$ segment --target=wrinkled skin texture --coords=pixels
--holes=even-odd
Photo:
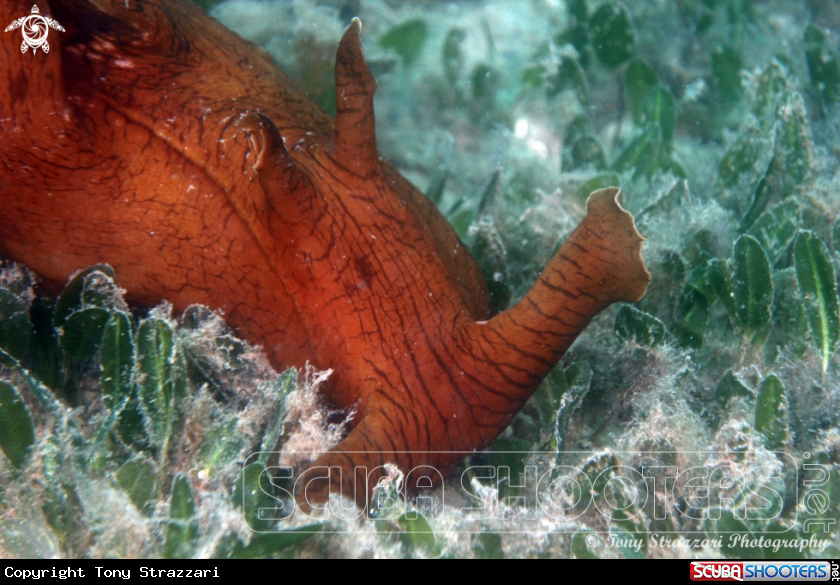
[[[340,467],[346,493],[363,503],[389,461],[405,471],[428,464],[444,475],[464,456],[445,452],[483,449],[503,430],[591,319],[611,303],[641,299],[650,280],[640,254],[642,239],[613,188],[592,194],[587,216],[554,257],[523,301],[493,317],[486,286],[473,259],[435,208],[376,153],[373,110],[374,81],[363,58],[358,20],[351,24],[339,45],[336,65],[337,117],[334,123],[291,84],[266,55],[204,15],[188,1],[67,0],[38,6],[64,26],[67,32],[50,31],[50,53],[20,54],[20,34],[4,33],[0,45],[0,252],[36,270],[48,286],[59,287],[76,271],[100,263],[110,263],[134,304],[151,306],[168,299],[177,312],[196,302],[219,310],[242,337],[263,347],[276,367],[312,365],[335,369],[324,397],[332,407],[357,410],[352,430],[334,450],[319,457],[313,465]],[[0,23],[30,13],[30,1],[0,0]],[[305,496],[315,503],[331,489],[324,479],[312,484]],[[354,470],[361,465],[369,472],[367,487],[353,492]]]

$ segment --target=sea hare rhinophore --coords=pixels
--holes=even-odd
[[[292,85],[266,55],[221,26],[188,1],[42,0],[38,6],[67,30],[50,30],[50,52],[21,53],[18,33],[6,32],[0,41],[0,252],[33,268],[48,284],[61,285],[76,271],[100,263],[110,263],[133,303],[150,306],[167,299],[179,311],[196,302],[224,312],[226,321],[248,341],[262,345],[276,367],[312,365],[335,370],[324,393],[331,406],[357,410],[350,433],[314,465],[340,466],[344,483],[352,484],[357,465],[371,470],[391,461],[404,470],[426,464],[446,473],[464,456],[447,452],[482,449],[498,436],[591,319],[613,302],[640,300],[650,280],[640,253],[643,239],[612,188],[594,192],[587,202],[588,215],[552,259],[528,294],[517,305],[493,317],[485,283],[473,259],[435,207],[376,153],[373,100],[376,83],[362,55],[359,20],[354,20],[339,43],[336,66],[337,116],[334,122]],[[29,14],[31,0],[0,1],[0,23]],[[308,496],[323,497],[329,488],[325,482]]]

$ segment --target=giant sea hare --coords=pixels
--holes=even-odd
[[[363,502],[389,461],[405,471],[427,464],[446,474],[464,455],[453,452],[482,449],[498,436],[592,318],[613,302],[640,300],[650,280],[640,253],[643,242],[614,188],[593,192],[587,203],[588,215],[554,256],[528,294],[512,308],[494,316],[484,280],[469,253],[433,205],[376,153],[373,100],[376,83],[362,56],[360,21],[354,20],[339,43],[336,64],[337,115],[334,122],[302,94],[263,52],[231,33],[186,0],[71,0],[39,2],[40,12],[57,20],[67,31],[50,31],[50,52],[21,52],[19,34],[7,31],[0,39],[0,252],[33,268],[49,287],[62,285],[72,273],[98,263],[110,263],[134,304],[149,306],[168,300],[179,311],[196,302],[223,311],[226,321],[248,341],[262,345],[275,366],[304,366],[305,362],[334,370],[323,396],[333,407],[357,411],[348,436],[313,464],[341,468],[346,493]],[[31,12],[31,0],[1,0],[0,22],[8,23]],[[326,496],[330,484],[320,480],[306,494],[313,502]],[[353,492],[354,480],[366,480],[359,466],[371,471],[366,489]]]

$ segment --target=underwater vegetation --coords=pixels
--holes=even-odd
[[[500,438],[462,466],[505,466],[509,477],[472,477],[462,499],[480,501],[496,513],[461,514],[459,501],[437,510],[410,503],[410,513],[360,522],[332,520],[256,534],[280,526],[251,514],[271,497],[255,488],[269,457],[246,458],[280,443],[282,451],[329,449],[341,436],[344,413],[323,412],[316,391],[327,375],[313,370],[275,374],[260,351],[233,337],[220,316],[196,306],[175,319],[165,305],[148,313],[126,305],[114,271],[101,265],[75,275],[57,300],[36,293],[35,277],[22,266],[7,263],[0,277],[0,450],[0,551],[13,556],[478,556],[837,558],[840,547],[840,454],[838,369],[840,235],[838,181],[840,66],[835,29],[840,15],[832,2],[705,0],[670,2],[542,2],[424,3],[411,7],[385,2],[232,2],[214,5],[212,15],[265,48],[327,112],[335,105],[330,81],[335,41],[354,14],[364,20],[366,57],[379,81],[376,106],[380,150],[439,206],[478,260],[499,311],[522,298],[550,257],[584,215],[583,201],[594,189],[619,185],[643,235],[652,284],[641,302],[615,306],[594,320]],[[517,491],[539,455],[573,469],[589,498],[562,486],[571,503],[561,513],[533,524],[516,517]],[[709,470],[711,489],[704,495],[672,470]],[[814,534],[821,542],[793,548],[749,545],[749,539],[808,539]],[[462,474],[457,468],[444,489],[457,492]],[[648,469],[662,470],[662,481],[645,481]],[[687,539],[665,547],[662,536]]]

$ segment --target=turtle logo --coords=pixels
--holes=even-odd
[[[30,46],[35,54],[38,48],[42,48],[45,54],[49,52],[49,45],[47,41],[48,31],[49,27],[64,32],[65,30],[59,23],[50,17],[41,15],[37,5],[34,5],[29,16],[22,17],[12,22],[5,30],[6,33],[21,27],[24,40],[21,46],[21,52],[25,53]]]

